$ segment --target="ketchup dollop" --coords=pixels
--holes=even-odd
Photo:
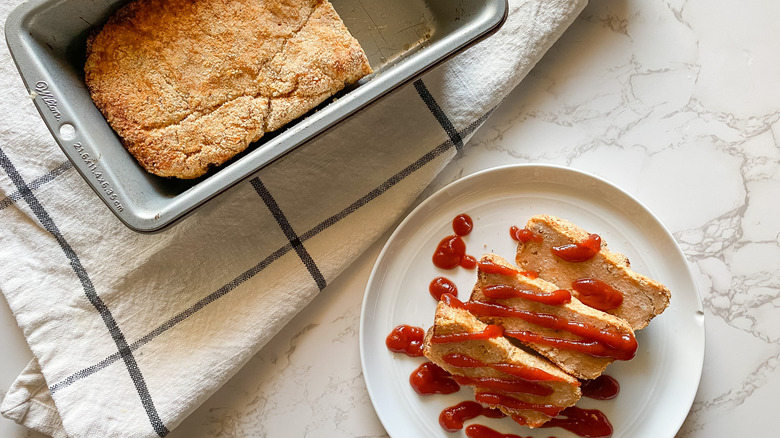
[[[474,424],[466,427],[465,431],[467,438],[524,438],[520,436],[513,434],[506,434],[502,433],[483,425],[478,424]]]
[[[599,235],[595,234],[590,234],[587,239],[582,242],[579,242],[551,247],[551,253],[565,261],[572,262],[583,262],[591,259],[600,251],[601,245],[601,239]]]
[[[436,277],[429,285],[429,292],[433,298],[434,298],[438,301],[441,300],[442,295],[446,293],[450,294],[453,296],[457,297],[458,292],[457,287],[452,281],[444,277]]]
[[[473,220],[469,215],[465,214],[459,214],[453,219],[452,224],[452,228],[456,235],[463,236],[468,235],[472,231],[473,227]]]
[[[613,434],[613,429],[611,424],[607,418],[601,411],[588,409],[583,409],[576,406],[572,406],[565,409],[561,412],[559,417],[553,418],[548,421],[541,426],[545,428],[554,427],[559,427],[585,438],[602,438],[609,437]]]
[[[585,304],[599,310],[606,311],[615,309],[621,305],[623,300],[623,296],[620,292],[601,280],[590,278],[582,278],[575,280],[572,284],[572,288],[575,292],[578,299]]]
[[[446,237],[440,241],[435,250],[432,259],[434,265],[442,269],[453,269],[459,266],[469,269],[473,269],[477,266],[477,262],[474,257],[466,254],[466,244],[461,237],[469,234],[473,228],[473,220],[466,214],[460,214],[453,219],[452,226],[454,234]]]
[[[460,386],[454,379],[452,375],[445,370],[431,362],[425,362],[418,367],[410,376],[409,381],[413,389],[420,395],[443,394],[450,394],[459,391]]]
[[[393,329],[386,339],[386,346],[391,351],[399,353],[404,353],[411,357],[421,357],[423,354],[423,343],[425,332],[422,328],[406,325],[399,325]]]
[[[489,418],[501,418],[506,417],[504,413],[497,409],[489,408],[482,405],[474,401],[465,401],[453,406],[449,407],[443,410],[439,417],[439,423],[443,429],[449,432],[454,432],[463,428],[464,422],[479,416],[485,416]]]
[[[466,254],[466,247],[465,243],[461,237],[456,235],[452,235],[446,237],[440,241],[433,255],[432,260],[434,265],[442,269],[452,269],[458,266],[461,260]]]
[[[461,259],[458,265],[466,269],[473,269],[477,266],[478,262],[477,262],[476,258],[470,255],[464,255]]]
[[[598,400],[607,400],[615,398],[618,395],[620,388],[618,381],[609,375],[603,374],[592,380],[585,380],[581,381],[582,396]]]

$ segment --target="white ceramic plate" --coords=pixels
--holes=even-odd
[[[616,378],[621,386],[620,395],[609,402],[582,398],[577,406],[600,410],[606,414],[614,428],[613,437],[650,438],[673,437],[686,417],[698,388],[704,357],[704,325],[700,298],[686,260],[673,237],[659,220],[637,200],[613,185],[597,177],[567,168],[547,165],[516,165],[491,169],[465,177],[445,187],[419,205],[392,234],[378,258],[368,282],[361,315],[360,337],[361,359],[368,392],[383,426],[392,437],[465,437],[465,432],[447,433],[438,425],[438,416],[443,409],[474,396],[468,387],[449,395],[419,396],[408,383],[409,374],[425,360],[388,351],[384,340],[394,327],[404,323],[426,329],[432,324],[436,303],[428,291],[428,285],[436,276],[444,276],[457,283],[460,299],[467,299],[476,277],[475,271],[461,268],[445,271],[432,266],[431,256],[441,238],[452,234],[451,221],[457,214],[466,213],[472,217],[475,229],[466,237],[467,253],[476,257],[491,252],[513,261],[516,244],[508,235],[511,225],[523,227],[528,218],[536,214],[551,214],[568,220],[602,237],[613,250],[627,255],[634,270],[664,283],[673,292],[670,307],[647,327],[637,333],[639,348],[633,361],[612,363],[606,373]],[[506,418],[497,420],[480,417],[467,423],[483,424],[502,432],[534,437],[572,437],[577,436],[558,428],[532,429],[522,427]]]

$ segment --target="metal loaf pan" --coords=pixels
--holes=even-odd
[[[337,95],[313,111],[275,133],[267,135],[239,156],[195,180],[181,180],[161,178],[146,172],[125,149],[117,136],[94,105],[85,86],[83,70],[87,35],[128,0],[31,0],[16,8],[9,16],[5,28],[7,42],[12,56],[42,118],[57,142],[76,168],[107,206],[126,226],[138,231],[154,231],[165,227],[203,203],[359,109],[500,26],[507,14],[507,0],[332,0],[333,5],[351,32],[361,43],[375,72]]]

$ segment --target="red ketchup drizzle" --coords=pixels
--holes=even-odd
[[[440,301],[444,302],[447,305],[454,308],[466,310],[466,308],[463,302],[453,295],[448,293],[444,293],[440,298]]]
[[[553,393],[553,389],[544,385],[520,379],[511,380],[492,377],[475,377],[455,376],[455,381],[461,385],[466,385],[477,386],[483,388],[492,389],[510,393],[520,393],[537,395],[542,396],[548,396]]]
[[[421,328],[407,325],[399,325],[393,329],[386,339],[386,345],[389,350],[398,353],[404,353],[409,356],[414,357],[421,357],[423,354],[423,340],[426,332]]]
[[[526,228],[521,229],[516,226],[510,226],[510,235],[514,241],[515,240],[519,242],[526,243],[529,241],[542,242],[543,240],[542,236],[539,235]]]
[[[520,318],[528,322],[550,329],[567,331],[581,338],[581,340],[556,338],[542,335],[529,331],[513,331],[505,330],[505,335],[513,337],[521,341],[555,346],[557,348],[571,350],[599,357],[609,357],[619,360],[628,360],[634,357],[637,347],[636,339],[632,333],[622,333],[607,329],[600,330],[590,324],[573,321],[554,315],[513,308],[499,304],[476,301],[470,301],[463,306],[476,315],[484,316]]]
[[[450,365],[463,368],[490,367],[506,374],[521,378],[528,381],[561,381],[561,379],[537,368],[527,367],[518,365],[503,363],[495,363],[489,364],[473,358],[467,355],[460,353],[451,353],[443,356],[442,359]]]
[[[458,266],[468,269],[472,269],[477,266],[476,259],[472,256],[466,254],[466,247],[465,243],[461,237],[469,234],[473,227],[473,221],[467,214],[460,214],[453,219],[452,223],[452,227],[455,234],[446,237],[440,241],[433,255],[432,260],[434,265],[442,269],[453,269]]]
[[[409,381],[414,390],[420,395],[441,394],[450,394],[459,391],[460,387],[451,374],[431,362],[425,362],[416,369],[410,376]]]
[[[448,279],[444,277],[436,277],[429,285],[429,291],[432,297],[436,299],[437,301],[441,300],[442,295],[446,293],[450,294],[453,296],[457,296],[458,291],[456,286],[453,282]]]
[[[595,234],[590,234],[586,240],[582,242],[561,245],[551,248],[551,252],[558,257],[565,261],[572,262],[583,262],[591,259],[600,251],[601,245],[601,239],[599,235]]]
[[[489,260],[483,260],[478,263],[480,271],[486,274],[494,274],[510,276],[517,275],[523,275],[533,279],[538,277],[538,272],[534,271],[519,271],[511,267],[495,263]]]
[[[497,409],[489,408],[482,405],[474,401],[465,401],[453,406],[449,407],[443,410],[439,417],[439,423],[443,429],[449,432],[454,432],[463,428],[464,422],[482,415],[491,418],[501,418],[506,417],[504,413]]]
[[[514,268],[503,265],[498,264],[493,262],[489,260],[483,260],[478,263],[479,270],[487,274],[494,274],[511,276],[512,275],[518,275],[520,272]]]
[[[542,413],[551,417],[557,416],[561,411],[563,407],[546,404],[536,404],[522,401],[506,395],[498,393],[481,392],[475,394],[475,399],[476,401],[490,405],[501,405],[511,409],[534,410]]]
[[[541,426],[545,428],[554,427],[559,427],[585,438],[599,438],[610,437],[613,432],[612,425],[604,414],[597,410],[593,410],[583,409],[576,406],[572,406],[565,409],[560,413],[561,417],[552,418]]]
[[[466,427],[465,431],[467,438],[524,438],[520,436],[513,434],[504,434],[486,426],[477,424],[473,424]]]
[[[472,332],[470,333],[466,332],[447,334],[436,334],[431,337],[431,343],[439,344],[448,343],[461,342],[471,340],[482,340],[496,338],[503,335],[503,327],[491,324],[486,326],[481,332]]]
[[[615,309],[621,305],[623,300],[622,294],[608,284],[597,279],[589,278],[582,278],[572,282],[572,288],[576,293],[579,300],[585,304],[596,309],[604,311]]]
[[[616,379],[608,375],[603,374],[594,379],[581,381],[582,396],[599,400],[607,400],[615,398],[618,394],[620,390],[620,386]]]
[[[547,373],[540,369],[520,366],[511,364],[497,363],[499,364],[492,364],[491,367],[507,374],[523,378],[527,380],[538,381],[560,381],[564,380],[560,378]]]
[[[497,299],[522,298],[531,301],[552,305],[561,305],[571,301],[571,295],[569,291],[563,289],[559,289],[551,292],[536,291],[524,289],[520,289],[509,285],[501,284],[492,284],[484,287],[482,290],[485,295],[490,298]]]

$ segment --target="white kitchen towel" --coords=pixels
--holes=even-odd
[[[522,79],[583,8],[586,0],[510,0],[509,18],[498,32],[393,92],[214,199],[178,223],[156,234],[137,234],[120,223],[90,189],[55,144],[33,106],[5,46],[0,51],[0,287],[35,357],[4,396],[2,415],[49,435],[79,437],[164,436],[228,379],[321,290],[396,222],[502,100]],[[1,22],[22,0],[4,0],[0,6]]]

